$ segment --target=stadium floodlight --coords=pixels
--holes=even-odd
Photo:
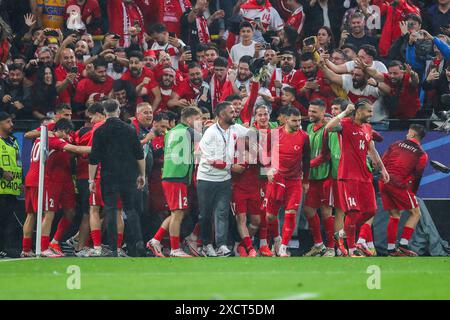
[[[47,159],[48,153],[48,132],[46,126],[41,126],[40,128],[41,130],[39,146],[39,172],[38,195],[37,222],[36,227],[36,256],[40,258],[41,252],[41,237],[42,227],[43,205],[44,184],[45,168],[45,163]]]

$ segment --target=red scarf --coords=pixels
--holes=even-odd
[[[210,41],[210,37],[207,20],[203,15],[198,15],[196,18],[196,23],[198,35],[199,42],[203,44],[208,44]]]
[[[242,5],[241,4],[241,9],[263,9],[272,7],[272,6],[269,0],[266,0],[266,3],[262,5],[259,5],[256,0],[247,0],[247,2]]]
[[[0,62],[2,63],[6,63],[7,59],[8,59],[10,47],[10,43],[9,43],[8,39],[4,39],[1,43],[0,48]]]
[[[233,88],[231,83],[228,79],[228,77],[225,79],[223,83],[220,83],[219,79],[217,79],[214,74],[211,79],[210,87],[212,100],[212,111],[214,112],[216,105],[221,102],[225,100],[225,98],[232,94],[233,92]]]

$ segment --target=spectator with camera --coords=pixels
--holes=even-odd
[[[15,119],[29,119],[31,115],[31,88],[24,83],[24,73],[21,67],[13,64],[9,68],[9,76],[8,78],[1,87],[0,95],[2,98],[0,105],[0,110],[8,113]]]
[[[85,26],[85,30],[91,34],[97,35],[101,33],[101,12],[99,4],[97,0],[68,0],[65,6],[64,13],[65,13],[64,17],[67,21],[69,17],[72,10],[78,12],[82,22]]]
[[[156,57],[158,57],[161,51],[167,52],[171,58],[173,67],[178,69],[178,64],[180,55],[186,46],[184,42],[176,37],[174,33],[170,34],[164,24],[156,24],[151,27],[150,33],[153,37],[154,41],[151,48],[155,53]]]

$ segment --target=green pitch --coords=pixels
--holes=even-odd
[[[0,262],[0,299],[255,299],[450,299],[450,258],[383,258],[286,258],[218,258],[166,259],[147,258],[133,259],[89,258],[37,259]],[[80,283],[81,289],[67,289],[76,285]],[[368,289],[368,283],[371,288],[379,284],[380,289]],[[380,272],[377,283],[377,266]],[[79,283],[77,276],[79,270]]]

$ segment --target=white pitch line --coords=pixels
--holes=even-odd
[[[3,262],[19,261],[30,260],[36,260],[41,258],[35,257],[31,257],[29,258],[20,258],[4,259],[0,259],[0,263]]]
[[[302,294],[290,295],[292,296],[283,297],[276,300],[304,300],[318,298],[320,294],[316,293],[300,293]]]

